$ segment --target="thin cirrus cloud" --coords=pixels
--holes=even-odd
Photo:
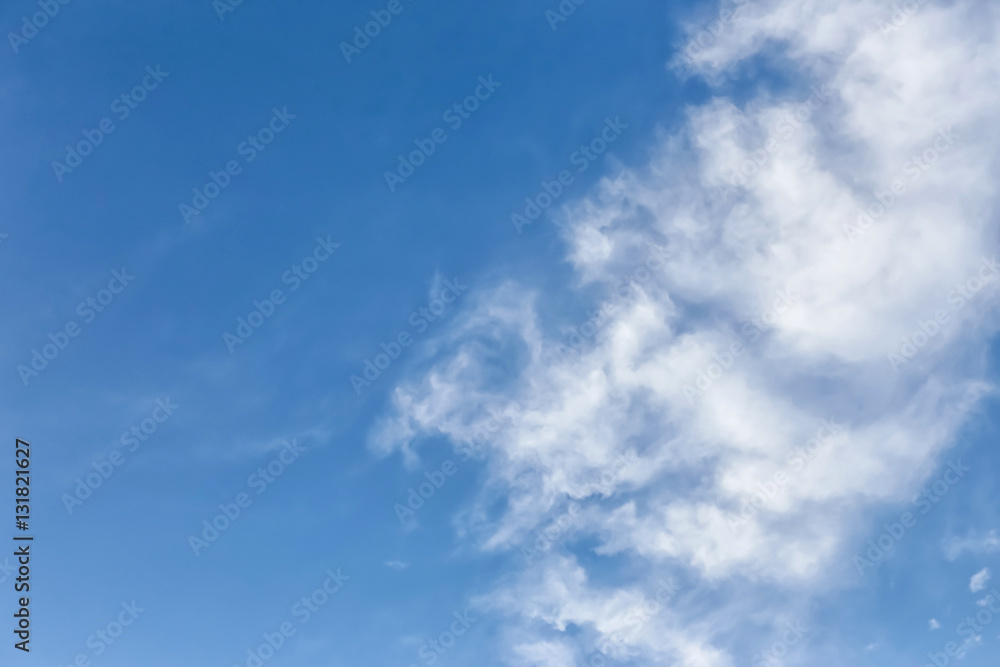
[[[683,66],[713,83],[743,76],[748,62],[766,56],[798,83],[780,95],[761,91],[740,103],[721,95],[688,111],[686,123],[651,147],[649,164],[612,175],[561,215],[567,257],[581,283],[612,295],[621,276],[647,265],[648,275],[579,349],[566,347],[566,327],[552,327],[543,304],[566,296],[511,282],[481,288],[462,305],[451,328],[437,340],[434,365],[402,381],[371,442],[378,452],[414,451],[427,436],[443,434],[457,446],[470,443],[486,408],[519,407],[517,419],[491,436],[482,449],[488,480],[473,505],[458,514],[459,531],[485,550],[516,554],[576,502],[579,509],[533,562],[502,577],[478,603],[503,619],[507,661],[520,665],[582,664],[596,649],[637,664],[724,667],[743,663],[741,638],[760,634],[821,648],[808,619],[808,598],[858,583],[852,564],[874,511],[909,502],[938,467],[975,405],[994,389],[984,376],[982,354],[996,326],[997,276],[991,273],[997,230],[992,170],[998,146],[999,9],[981,2],[924,3],[896,30],[879,29],[894,13],[891,2],[771,2],[748,3],[732,26]],[[638,622],[630,615],[670,576],[685,582],[666,606]],[[496,350],[519,350],[517,368],[498,382]],[[839,425],[820,441],[814,439],[824,421]],[[615,465],[631,452],[637,463]],[[711,589],[710,605],[697,591]]]
[[[985,535],[971,534],[965,537],[950,537],[946,539],[943,546],[946,557],[953,561],[965,553],[969,553],[977,555],[990,553],[1000,549],[1000,537],[994,529]]]

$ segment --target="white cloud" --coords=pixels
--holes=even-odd
[[[945,540],[943,546],[946,557],[953,561],[966,552],[976,555],[995,552],[1000,549],[1000,537],[994,529],[987,534],[982,536],[972,533],[962,538],[952,536]]]
[[[984,590],[991,576],[990,572],[988,568],[983,568],[982,570],[973,575],[970,581],[970,591],[973,593],[977,593]]]
[[[932,618],[929,622],[929,630],[934,631],[932,630],[937,630],[941,627],[939,623],[936,619]]]
[[[562,643],[551,641],[539,641],[534,643],[519,644],[515,651],[518,659],[516,664],[526,667],[575,667],[574,655],[572,649]]]
[[[556,555],[498,586],[499,607],[530,633],[512,649],[510,659],[563,665],[568,627],[580,628],[591,649],[614,636],[627,606],[657,578],[678,573],[715,592],[713,606],[680,599],[684,613],[660,613],[622,647],[635,663],[719,667],[738,663],[725,643],[737,635],[754,643],[792,618],[805,617],[803,596],[850,582],[850,560],[864,540],[865,519],[877,505],[906,503],[933,470],[979,397],[986,391],[981,351],[996,328],[996,279],[957,310],[948,295],[997,250],[993,167],[1000,146],[998,8],[980,3],[925,4],[899,31],[882,36],[875,23],[893,12],[890,2],[756,2],[731,38],[718,40],[699,65],[722,77],[743,59],[766,50],[797,70],[802,90],[776,98],[763,91],[742,106],[721,98],[689,111],[687,126],[655,147],[650,166],[609,177],[586,201],[569,208],[562,222],[570,260],[582,283],[613,293],[648,260],[649,276],[587,340],[581,353],[565,350],[566,326],[555,332],[545,303],[565,299],[510,282],[470,298],[436,346],[441,355],[426,375],[398,386],[392,411],[372,438],[377,450],[412,452],[425,436],[443,434],[457,443],[470,443],[487,407],[519,406],[518,418],[484,445],[489,477],[478,505],[460,516],[460,531],[488,550],[514,550],[571,500],[591,500]],[[951,316],[895,373],[887,357],[942,308]],[[749,524],[734,532],[729,524],[742,503],[780,472],[787,480]],[[844,424],[807,466],[795,463],[825,418]],[[886,190],[906,186],[862,234],[844,232]],[[617,474],[607,497],[595,498],[592,482],[631,449],[641,461]],[[586,567],[620,568],[631,585],[612,589],[593,583]],[[723,202],[718,192],[755,153],[763,165]],[[602,565],[582,565],[569,548],[580,536],[595,540]],[[770,329],[747,333],[746,322],[763,316]],[[774,306],[779,291],[791,292],[795,305]],[[773,132],[781,150],[760,156]],[[666,263],[650,250],[647,241],[667,249]],[[512,367],[516,376],[499,381],[496,369]],[[924,169],[911,161],[915,154],[935,160]],[[505,511],[496,519],[493,508],[501,497]]]

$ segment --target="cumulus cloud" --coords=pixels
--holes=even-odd
[[[430,436],[443,435],[485,459],[488,480],[476,505],[458,517],[461,533],[486,550],[515,553],[574,502],[582,508],[543,559],[497,585],[495,608],[522,632],[507,657],[513,664],[566,665],[571,652],[614,651],[638,664],[726,667],[749,658],[732,654],[736,643],[779,641],[787,624],[806,615],[806,597],[852,583],[851,558],[865,538],[860,527],[875,508],[909,501],[934,469],[978,399],[994,389],[982,380],[985,343],[996,329],[995,188],[1000,75],[998,8],[980,2],[925,3],[895,32],[879,27],[894,12],[890,2],[771,0],[746,7],[738,28],[699,53],[688,65],[711,81],[741,76],[741,64],[762,54],[779,63],[800,83],[781,95],[762,90],[742,104],[721,96],[688,111],[687,122],[652,148],[649,165],[609,176],[588,198],[567,208],[559,222],[579,286],[604,292],[588,321],[554,322],[545,304],[575,295],[551,294],[511,281],[471,295],[451,329],[433,344],[438,353],[433,365],[396,388],[392,408],[371,438],[379,452],[411,452]],[[689,592],[626,636],[628,611],[669,575],[687,580]],[[485,437],[476,437],[489,410],[517,415]],[[594,583],[593,574],[616,571],[616,585]],[[633,453],[638,462],[626,467],[615,463]]]
[[[984,568],[971,577],[970,584],[970,591],[973,593],[977,593],[984,590],[991,576],[990,572],[988,568]]]

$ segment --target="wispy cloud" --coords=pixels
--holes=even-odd
[[[995,529],[984,535],[980,535],[976,533],[971,533],[964,537],[948,537],[942,545],[947,559],[953,561],[965,553],[977,555],[994,552],[1000,550],[1000,537]]]
[[[929,7],[910,18],[905,30],[887,40],[877,29],[884,3],[773,0],[746,7],[739,31],[706,47],[689,63],[713,77],[732,74],[743,61],[758,55],[786,57],[802,84],[783,98],[762,94],[742,106],[720,96],[689,112],[686,124],[653,148],[650,164],[615,174],[562,214],[567,257],[580,283],[612,294],[653,244],[667,249],[670,259],[635,291],[577,355],[561,354],[562,332],[576,322],[552,322],[546,303],[583,300],[573,288],[557,294],[507,281],[473,294],[436,345],[437,359],[396,388],[392,409],[378,429],[380,450],[414,451],[428,437],[444,434],[460,445],[462,430],[485,405],[522,405],[519,420],[490,443],[487,479],[476,507],[457,517],[461,532],[484,548],[512,550],[565,504],[585,496],[588,482],[631,447],[641,460],[616,477],[604,502],[589,506],[574,525],[574,535],[529,573],[501,582],[493,597],[521,632],[509,652],[515,659],[548,654],[560,665],[571,625],[600,647],[635,596],[656,578],[678,573],[718,590],[713,608],[678,598],[683,613],[661,613],[626,645],[635,664],[732,665],[733,627],[746,642],[779,630],[805,612],[792,601],[849,582],[843,570],[868,537],[857,532],[885,504],[906,505],[931,475],[973,407],[987,391],[979,355],[996,326],[995,285],[990,284],[896,374],[886,371],[886,358],[926,315],[927,303],[939,303],[981,263],[985,248],[995,248],[997,220],[983,214],[995,201],[989,172],[1000,141],[993,127],[1000,103],[989,86],[1000,80],[1000,47],[975,25],[998,25],[997,10],[963,2]],[[809,86],[820,86],[831,99],[811,111],[733,196],[721,201],[717,193],[778,122],[796,113],[812,94]],[[735,358],[725,356],[761,303],[794,284],[796,305],[771,323]],[[858,244],[842,232],[909,167],[906,195],[885,208]],[[735,534],[726,520],[780,472],[788,482]],[[822,418],[845,423],[807,466],[790,463]],[[961,139],[934,156],[938,168],[911,162],[943,128],[954,127]],[[497,382],[498,350],[519,350],[512,376]],[[683,386],[704,371],[713,386],[691,404]],[[609,589],[590,575],[600,568],[613,568],[628,585]]]

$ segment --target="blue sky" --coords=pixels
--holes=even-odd
[[[553,29],[547,16],[559,3],[517,2],[494,7],[401,0],[390,22],[348,63],[340,45],[391,3],[244,3],[221,15],[210,0],[187,3],[71,2],[5,54],[0,269],[5,272],[2,407],[7,436],[33,443],[33,636],[30,656],[5,645],[13,664],[52,665],[240,665],[283,625],[292,629],[266,665],[587,665],[921,665],[970,638],[949,664],[994,665],[1000,622],[962,635],[962,620],[987,608],[998,568],[996,285],[988,268],[996,249],[996,154],[997,10],[981,2],[926,3],[894,20],[891,3],[865,2],[583,3]],[[440,128],[446,139],[393,190],[384,175]],[[917,517],[884,555],[860,572],[856,559],[908,510]],[[830,418],[843,426],[801,469],[788,459]],[[968,467],[924,514],[914,500],[961,460]],[[742,528],[729,520],[775,474],[786,474]],[[132,602],[143,610],[112,644],[95,639]],[[547,188],[556,201],[528,226],[511,221]],[[40,6],[19,0],[0,11],[6,34]],[[82,141],[98,144],[70,171],[52,166]],[[884,210],[861,231],[844,231],[880,195]],[[655,613],[636,614],[665,582],[677,588]],[[459,127],[446,111],[480,93]],[[223,186],[197,215],[188,214],[213,180]],[[901,369],[886,359],[923,332]],[[984,276],[960,306],[951,291]],[[778,647],[790,622],[808,630]],[[426,643],[458,629],[453,647]],[[704,44],[677,60],[704,26]],[[2,569],[5,609],[15,601]],[[428,498],[399,512],[422,487]],[[925,155],[914,177],[902,165]],[[756,318],[761,336],[739,333]],[[580,147],[608,146],[591,158]]]

